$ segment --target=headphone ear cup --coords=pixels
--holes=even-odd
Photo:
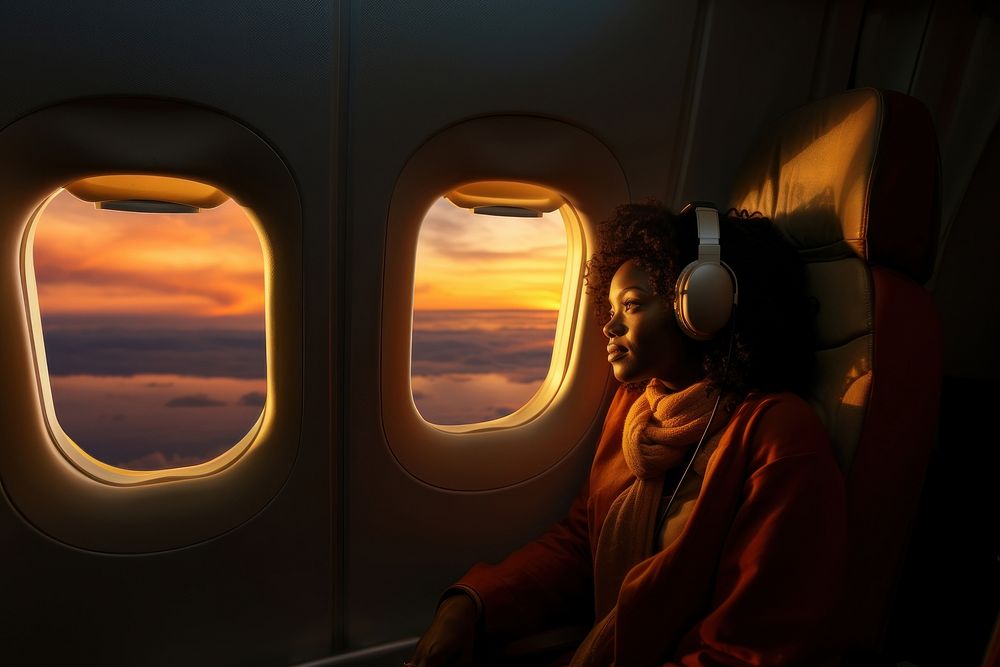
[[[719,264],[707,262],[695,261],[685,267],[678,276],[675,289],[674,311],[679,326],[686,335],[697,340],[708,340],[715,336],[727,323],[730,317],[734,300],[734,285],[728,270]]]

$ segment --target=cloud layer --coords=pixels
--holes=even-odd
[[[473,423],[490,420],[510,414],[526,403],[539,387],[549,371],[557,313],[553,311],[416,311],[413,318],[412,383],[414,401],[422,416],[432,423],[443,424]]]
[[[211,397],[203,393],[185,395],[176,397],[169,400],[165,403],[165,407],[170,407],[174,408],[183,407],[217,407],[226,406],[225,402]]]
[[[87,451],[103,461],[132,469],[152,469],[192,464],[209,460],[240,440],[259,415],[266,399],[264,332],[238,329],[143,328],[114,321],[99,327],[63,322],[44,335],[58,418],[65,431]],[[549,370],[557,313],[550,311],[427,311],[414,313],[412,380],[414,402],[426,420],[440,424],[474,423],[501,417],[517,410],[535,393]]]
[[[481,374],[490,373],[500,375],[513,382],[541,382],[547,374],[551,358],[552,344],[552,335],[539,334],[538,330],[510,328],[491,332],[470,330],[415,331],[413,336],[412,375],[429,376],[452,374]]]
[[[264,379],[251,379],[144,374],[132,376],[88,375],[52,376],[52,388],[56,415],[63,430],[83,449],[101,461],[131,469],[159,469],[199,463],[210,460],[239,442],[254,424],[261,413],[261,406],[247,405],[242,399],[247,396],[264,397],[266,390]]]
[[[266,378],[265,335],[263,331],[225,330],[152,329],[147,330],[112,327],[74,328],[47,330],[43,333],[49,374],[57,376],[77,375],[126,376],[141,374],[172,374],[201,377]]]

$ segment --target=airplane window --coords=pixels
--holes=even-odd
[[[567,229],[560,211],[540,213],[514,207],[486,206],[472,210],[459,207],[442,197],[427,211],[420,229],[415,267],[411,378],[412,397],[422,417],[431,424],[450,425],[478,423],[510,415],[528,402],[549,374],[567,254]]]
[[[63,189],[38,213],[26,253],[32,266],[44,347],[39,366],[51,392],[50,419],[89,456],[108,465],[129,470],[163,470],[209,462],[241,441],[258,423],[267,397],[264,304],[264,262],[260,237],[242,207],[224,195],[204,208],[155,200],[85,201]],[[203,185],[183,180],[192,189]]]

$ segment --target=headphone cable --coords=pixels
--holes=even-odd
[[[724,391],[733,352],[736,328],[736,304],[734,300],[730,321],[730,336],[727,356],[718,394],[707,424],[697,444],[688,460],[687,464],[666,505],[661,511],[655,525],[653,534],[654,542],[662,530],[663,524],[687,474],[692,466],[693,462],[704,442],[715,416]]]

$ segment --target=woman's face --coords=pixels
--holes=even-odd
[[[670,389],[676,391],[684,388],[703,378],[705,374],[694,342],[683,334],[677,325],[671,304],[652,292],[648,273],[631,260],[624,263],[613,276],[610,289],[611,318],[602,329],[608,338],[608,359],[618,380],[623,383],[644,382],[656,377]]]

